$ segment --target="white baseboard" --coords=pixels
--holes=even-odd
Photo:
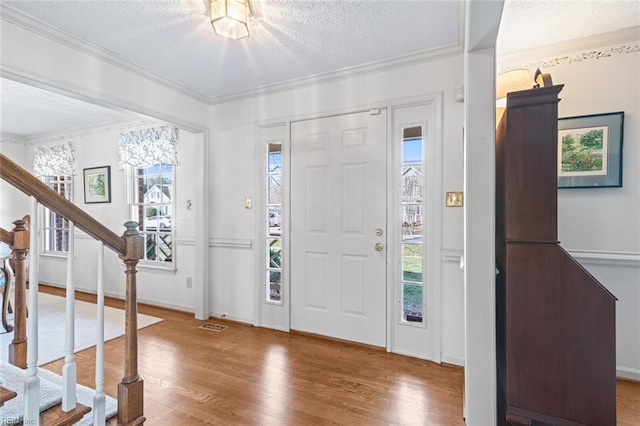
[[[266,328],[278,331],[289,333],[291,331],[281,326],[276,325],[264,324],[259,324],[255,326],[257,327]]]
[[[632,379],[633,380],[640,381],[640,370],[638,369],[634,369],[623,367],[617,367],[617,377],[620,378]]]
[[[242,317],[233,315],[229,315],[221,312],[210,312],[209,316],[212,317],[223,319],[227,319],[233,321],[249,324],[247,325],[253,325],[253,319],[251,318]]]
[[[138,297],[137,301],[140,303],[158,307],[170,309],[183,312],[194,314],[195,312],[193,308],[182,305],[175,304],[169,303],[148,299]],[[124,295],[116,296],[112,296],[106,293],[104,294],[110,297],[116,297],[121,299],[125,299]]]
[[[465,365],[464,360],[464,358],[462,358],[445,354],[441,354],[441,362],[444,363],[456,365],[460,366],[464,366]]]
[[[164,308],[190,313],[194,313],[193,309],[187,306],[169,303],[137,297],[137,302],[154,306]],[[41,284],[62,289],[66,289],[66,285],[42,280],[39,280]],[[95,295],[97,293],[95,288],[88,288],[80,286],[76,286],[75,289],[81,292]],[[117,299],[124,300],[125,296],[124,294],[109,292],[105,292],[105,296]]]

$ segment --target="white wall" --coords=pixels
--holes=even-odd
[[[38,33],[26,25],[3,20],[0,30],[2,45],[1,69],[5,75],[104,104],[113,105],[177,123],[189,130],[212,128],[209,164],[211,247],[210,301],[212,313],[251,322],[254,318],[255,242],[255,210],[244,209],[244,197],[256,197],[255,154],[255,122],[327,111],[344,111],[356,106],[377,104],[382,100],[443,92],[443,192],[462,189],[462,147],[463,105],[454,101],[454,91],[463,81],[463,55],[343,80],[331,81],[297,89],[208,107],[202,102],[102,58],[100,54],[79,49],[75,40],[55,41],[65,36]],[[622,371],[640,375],[640,204],[639,91],[637,77],[640,73],[637,51],[559,65],[544,70],[552,73],[556,83],[565,83],[565,88],[561,94],[560,116],[568,116],[625,110],[624,188],[564,190],[559,194],[559,231],[562,244],[571,250],[587,251],[600,259],[597,264],[584,263],[618,298],[618,368]],[[462,210],[443,207],[442,360],[461,361],[464,355],[463,283],[456,259],[462,250]],[[197,265],[183,264],[179,261],[175,276],[140,272],[140,299],[190,310],[197,295],[184,288],[184,280]],[[105,155],[79,151],[79,168],[105,164],[105,160],[113,166],[114,190],[125,185],[116,168],[116,153],[106,146]],[[110,206],[91,206],[90,210],[120,234],[124,209],[115,199]],[[184,174],[179,174],[177,181],[185,194],[203,187],[192,179],[200,150],[184,161]],[[109,292],[124,294],[120,282],[121,266],[108,260]],[[184,260],[194,253],[193,233],[178,234],[178,255]],[[48,260],[43,271],[51,282],[62,282],[64,271],[57,260]],[[28,159],[22,148],[2,143],[3,152],[14,151],[12,158]],[[77,279],[78,287],[92,288],[88,270],[81,269]],[[79,239],[79,255],[90,257],[89,240]],[[528,62],[545,58],[539,55],[529,57]],[[2,197],[10,197],[2,186]],[[186,218],[191,212],[177,212]],[[186,195],[178,205],[185,206]],[[6,227],[3,209],[2,226]]]
[[[192,155],[185,165],[183,176],[178,175],[178,184],[185,183],[184,194],[191,194],[196,216],[194,220],[204,232],[193,235],[179,235],[178,248],[181,258],[201,257],[207,249],[207,233],[204,217],[208,215],[207,179],[195,178],[207,174],[205,163],[208,153],[209,106],[204,99],[154,75],[133,67],[121,59],[65,33],[43,26],[37,21],[10,10],[4,10],[0,27],[0,69],[5,77],[103,106],[132,111],[172,123],[183,129],[201,133],[196,135]],[[196,266],[185,265],[179,262],[177,274],[160,278],[162,284],[158,284],[154,275],[140,274],[139,299],[194,311],[201,317],[208,308],[203,305],[203,294],[208,294],[208,262],[191,260]],[[121,233],[123,213],[114,200],[111,207],[91,206],[90,210],[108,221],[114,231]],[[62,277],[56,271],[55,260],[50,260],[45,270],[52,282],[61,282]],[[105,163],[101,155],[81,154],[80,170],[86,163]],[[120,282],[115,279],[108,290],[124,296]],[[189,292],[182,288],[187,275],[193,277],[193,290]],[[106,267],[119,275],[122,267],[107,260]],[[105,159],[112,164],[114,155],[109,146]],[[120,179],[116,174],[114,165],[114,190]],[[176,284],[168,284],[172,277]],[[80,242],[80,251],[86,243]]]
[[[552,46],[554,55],[544,55],[544,51],[520,52],[517,59],[522,64],[536,64],[552,76],[554,84],[565,84],[560,94],[559,118],[624,111],[623,171],[623,188],[558,189],[558,230],[560,243],[581,262],[586,269],[617,297],[616,316],[617,367],[619,376],[640,379],[640,101],[640,54],[637,50],[624,48],[639,43],[632,40],[625,43],[558,50],[558,46]],[[510,63],[518,63],[512,59]]]
[[[179,152],[179,164],[176,168],[176,209],[172,219],[176,234],[174,243],[176,271],[161,271],[138,265],[138,301],[189,311],[193,311],[194,288],[186,288],[186,278],[194,276],[195,237],[194,210],[187,210],[187,199],[194,199],[194,192],[197,185],[192,176],[197,158],[195,154],[195,134],[180,129],[178,146]],[[121,131],[117,129],[106,131],[96,130],[74,140],[78,173],[73,180],[74,203],[120,236],[125,230],[122,224],[128,220],[126,171],[119,169],[118,139]],[[78,290],[92,292],[96,291],[97,242],[80,230],[76,230],[76,256],[75,285]],[[111,165],[111,203],[85,204],[83,193],[83,169]],[[123,298],[125,293],[125,281],[124,266],[115,253],[107,249],[105,253],[105,294]],[[64,287],[66,278],[66,257],[59,257],[42,254],[40,264],[40,282]],[[28,161],[33,161],[31,152]],[[29,163],[26,168],[32,169]]]
[[[155,76],[132,67],[118,57],[110,56],[103,50],[57,30],[12,10],[4,9],[0,34],[1,67],[4,77],[12,78],[109,107],[118,107],[179,124],[182,128],[203,130],[208,124],[208,107],[204,102],[165,83],[159,82]]]
[[[578,255],[578,260],[618,298],[616,309],[616,333],[618,374],[640,380],[640,115],[640,52],[558,66],[549,70],[555,81],[566,85],[560,94],[559,117],[565,117],[624,111],[623,160],[623,188],[559,189],[558,212],[559,241],[570,251],[587,251],[600,258],[614,257],[603,264],[594,264]],[[629,254],[635,255],[635,261],[616,262],[616,258]]]
[[[262,243],[255,231],[255,215],[262,213],[258,209],[247,210],[244,206],[245,197],[256,197],[256,135],[255,123],[283,118],[318,115],[327,111],[342,112],[359,107],[380,106],[382,101],[442,92],[443,96],[442,126],[443,130],[443,191],[462,191],[462,147],[463,104],[454,101],[455,88],[463,83],[463,56],[459,55],[417,65],[363,75],[354,78],[324,83],[289,91],[216,105],[212,109],[212,134],[211,165],[212,210],[211,237],[220,244],[215,244],[211,253],[212,313],[246,321],[254,321],[255,279],[255,245]],[[462,273],[459,268],[458,258],[462,251],[462,209],[444,208],[444,198],[442,204],[443,226],[443,246],[442,321],[444,325],[442,340],[443,361],[462,363],[464,354]]]

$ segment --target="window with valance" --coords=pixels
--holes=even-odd
[[[33,173],[42,180],[53,190],[67,200],[72,201],[73,195],[73,177],[76,173],[75,148],[73,142],[64,142],[55,145],[39,146],[34,149]],[[69,240],[69,221],[46,207],[45,211],[43,231],[45,252],[67,252]]]
[[[170,126],[158,126],[128,132],[121,134],[119,141],[120,167],[127,170],[130,184],[129,199],[131,219],[139,223],[140,231],[146,240],[144,263],[171,268],[175,263],[175,253],[173,249],[173,238],[175,230],[175,167],[178,163],[178,129]]]
[[[178,164],[178,151],[177,147],[178,135],[178,129],[170,126],[160,126],[122,133],[119,140],[120,168],[124,169],[128,166],[141,167],[148,167],[159,164],[166,164],[174,166]]]

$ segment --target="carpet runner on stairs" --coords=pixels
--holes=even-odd
[[[17,396],[4,404],[0,409],[0,424],[16,424],[23,420],[24,408],[24,383],[27,376],[27,371],[0,360],[0,377],[4,380],[3,387],[17,392]],[[62,377],[50,371],[39,368],[38,373],[40,380],[40,408],[41,412],[61,403],[62,397]],[[77,402],[88,407],[93,407],[94,390],[81,385],[77,385]],[[106,395],[106,418],[109,419],[117,414],[117,400]],[[77,425],[86,426],[93,424],[93,415],[90,411]]]

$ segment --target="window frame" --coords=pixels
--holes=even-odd
[[[145,240],[145,254],[138,264],[141,269],[147,269],[173,272],[177,271],[175,230],[176,216],[176,193],[177,189],[176,180],[176,165],[164,163],[145,167],[128,165],[127,170],[127,199],[128,217],[139,224],[138,230]],[[153,199],[153,193],[149,191],[142,193],[137,187],[141,177],[146,182],[149,177],[156,177],[162,179],[163,176],[169,176],[171,181],[170,202],[147,202],[134,200],[135,196],[139,194],[143,198],[145,194],[149,194],[149,200]],[[149,234],[155,236],[155,241],[161,235],[169,235],[170,260],[163,260],[147,259],[148,239]],[[153,228],[144,228],[144,217],[161,216],[170,215],[171,226],[164,228],[157,227]],[[144,213],[149,208],[156,208],[156,212],[152,216],[140,215],[140,208]],[[139,173],[143,171],[147,171],[155,166],[160,168],[159,173]],[[163,169],[168,166],[172,168],[170,172],[164,172]],[[160,201],[163,201],[160,193]],[[156,256],[160,252],[156,251]]]
[[[265,207],[263,219],[265,226],[265,260],[263,269],[265,272],[263,303],[284,306],[284,290],[285,258],[283,227],[284,203],[284,140],[270,140],[265,143],[266,155],[264,179]],[[279,198],[272,201],[272,192],[271,182],[280,183]],[[273,155],[279,154],[279,164],[272,171],[271,166],[271,157],[273,151]],[[274,219],[277,218],[278,231],[272,231],[272,213]],[[280,150],[271,150],[271,146],[279,146]]]
[[[73,236],[69,234],[70,227],[69,220],[54,212],[50,208],[44,207],[42,218],[42,235],[41,239],[42,245],[42,255],[57,257],[66,257],[68,253],[69,241]],[[65,174],[58,174],[54,175],[46,176],[41,177],[41,181],[51,189],[68,201],[73,202],[74,187],[73,176]],[[51,232],[56,233],[62,231],[62,249],[58,250],[54,247],[52,250],[52,245],[56,245],[57,238],[51,238]],[[50,224],[54,217],[60,219],[62,223],[67,225],[57,226],[51,226]],[[63,238],[66,233],[66,244]],[[62,186],[57,188],[56,189],[55,185]]]
[[[425,127],[422,123],[408,124],[401,126],[402,135],[400,135],[399,150],[399,160],[395,168],[399,181],[398,199],[395,208],[399,209],[400,220],[397,240],[399,272],[397,279],[399,283],[399,307],[396,320],[400,325],[412,327],[426,328],[429,314],[427,279],[429,272],[426,259],[428,234],[427,235],[428,220],[425,216],[428,211],[427,201],[428,197],[427,166],[428,168]],[[420,230],[419,242],[414,242],[409,239],[405,239],[404,226],[410,227],[405,221],[405,207],[414,207],[418,219],[417,225]],[[422,182],[415,197],[411,196],[407,197],[404,191],[403,175],[410,169],[415,169],[421,176]],[[410,316],[405,307],[407,294],[404,288],[417,288],[420,287],[421,303],[419,317],[412,315],[419,312],[410,311]],[[405,268],[408,258],[404,251],[419,249],[419,281],[409,278],[409,270]],[[411,161],[405,161],[405,143],[420,141],[419,158]],[[419,135],[405,134],[419,129]]]

